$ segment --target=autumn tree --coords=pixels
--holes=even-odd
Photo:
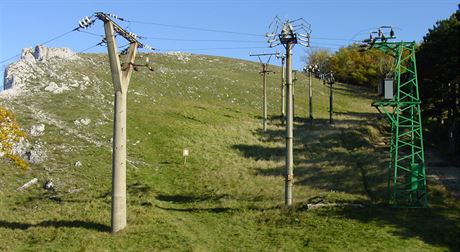
[[[26,139],[26,134],[20,127],[17,122],[14,115],[8,110],[0,106],[0,158],[5,157],[21,168],[26,169],[28,168],[28,163],[16,153],[15,153],[14,149],[15,145]]]
[[[341,82],[358,85],[375,87],[391,70],[393,61],[390,57],[377,50],[369,50],[364,52],[360,52],[358,46],[354,45],[341,48],[330,59],[330,68],[334,73],[337,80]]]

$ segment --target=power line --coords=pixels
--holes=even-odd
[[[99,46],[102,46],[103,42],[100,42],[92,46],[82,50],[76,53],[79,54],[89,50]]]
[[[0,61],[0,64],[2,64],[11,60],[20,56],[21,56],[21,54],[17,54],[13,56],[4,60]]]
[[[44,45],[52,42],[56,40],[69,34],[78,30],[78,28],[74,28],[76,29],[73,29],[69,31],[57,36],[53,38],[48,40],[48,41],[41,43],[38,44],[40,45]]]
[[[45,45],[50,43],[71,33],[79,30],[77,29],[79,28],[74,28],[76,29],[73,29],[57,36],[50,39],[42,43],[38,43],[38,45]],[[21,55],[22,54],[17,54],[7,59],[0,61],[0,64],[4,63]]]
[[[101,37],[106,37],[104,35],[100,34],[98,34],[82,30],[78,30],[79,32],[87,34],[94,36]]]
[[[358,42],[359,40],[350,39],[340,38],[335,38],[319,37],[311,37],[312,41],[314,39],[320,40],[324,40],[339,41],[350,41],[350,40]]]
[[[172,38],[156,37],[146,36],[140,36],[141,39],[145,39],[150,40],[148,39],[160,40],[175,41],[194,42],[222,42],[241,43],[266,43],[265,41],[247,40],[236,40],[216,39],[192,39]]]
[[[215,50],[230,50],[247,49],[254,49],[263,48],[267,49],[269,47],[265,46],[263,47],[230,47],[212,48],[197,48],[179,49],[164,49],[161,51],[198,51]]]
[[[160,23],[144,21],[126,20],[123,21],[134,23],[150,25],[166,27],[191,30],[208,32],[223,33],[237,35],[251,36],[260,37],[265,37],[265,35],[259,34],[248,33],[242,32],[231,31],[212,29],[195,27],[185,26],[175,25]]]

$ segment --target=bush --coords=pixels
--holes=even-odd
[[[23,169],[28,169],[29,167],[28,163],[21,157],[14,152],[14,146],[27,138],[27,134],[22,130],[17,122],[15,117],[13,113],[6,109],[0,106],[0,157],[6,157],[12,162],[19,167]]]

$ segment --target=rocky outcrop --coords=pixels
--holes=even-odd
[[[51,60],[74,60],[79,58],[77,54],[67,48],[49,48],[43,45],[39,45],[34,48],[24,48],[21,53],[21,57],[19,61],[12,63],[6,67],[4,74],[4,91],[10,95],[23,92],[27,92],[26,83],[44,73],[42,65]]]
[[[34,48],[23,48],[21,55],[21,60],[29,62],[45,62],[53,58],[63,59],[70,60],[77,59],[78,57],[76,53],[67,48],[49,48],[43,45],[39,45]]]

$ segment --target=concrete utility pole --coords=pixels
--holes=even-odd
[[[287,98],[286,103],[287,112],[286,123],[286,164],[285,187],[285,204],[288,208],[292,206],[293,169],[293,105],[293,98],[292,75],[292,51],[293,43],[288,43],[285,45],[286,49],[286,94]]]
[[[122,229],[127,225],[126,216],[126,123],[127,101],[127,95],[129,83],[133,68],[131,64],[133,63],[137,49],[137,43],[131,43],[128,51],[126,68],[122,70],[117,52],[114,36],[113,24],[109,21],[104,23],[105,30],[108,48],[109,57],[115,94],[114,120],[113,141],[112,181],[112,232],[116,232]]]
[[[293,174],[294,163],[293,156],[293,92],[292,69],[292,49],[294,45],[298,43],[309,47],[310,25],[306,23],[302,18],[292,22],[288,20],[286,22],[282,22],[277,16],[272,24],[275,24],[275,30],[270,34],[265,35],[269,38],[270,47],[273,47],[282,44],[286,50],[285,57],[286,55],[286,158],[285,181],[285,206],[289,208],[292,207],[293,201],[293,195],[292,195],[294,175]],[[308,34],[301,34],[294,31],[293,25],[296,21],[296,27],[298,27]],[[281,27],[281,32],[277,29]],[[306,44],[298,41],[304,41]]]
[[[111,223],[111,231],[114,233],[119,231],[126,227],[127,223],[126,194],[126,135],[127,129],[126,125],[127,105],[127,98],[128,88],[133,69],[136,65],[134,63],[138,47],[152,48],[139,42],[136,38],[135,34],[127,32],[113,21],[108,14],[98,12],[94,15],[104,22],[105,36],[105,40],[107,44],[110,65],[115,97],[114,106],[113,148],[112,165],[112,200]],[[117,49],[115,37],[115,32],[123,37],[130,42],[126,57],[125,63],[121,64]]]
[[[260,62],[262,67],[262,71],[258,72],[263,76],[263,131],[266,132],[267,126],[267,106],[266,79],[266,75],[272,73],[276,73],[268,70],[268,64],[270,60],[272,55],[276,55],[277,54],[269,53],[263,53],[261,54],[250,54],[250,56],[257,56]],[[264,63],[261,59],[260,56],[269,56],[268,60]]]
[[[285,97],[285,77],[286,73],[285,68],[285,58],[286,58],[284,54],[278,54],[277,57],[281,59],[281,66],[282,70],[281,79],[281,89],[280,87],[281,93],[281,124],[284,125],[285,121],[285,102],[286,104]]]
[[[334,75],[333,77],[333,72],[331,72],[327,74],[323,82],[329,84],[329,123],[332,124],[333,124],[333,85],[335,82]]]
[[[312,73],[313,72],[309,71],[309,86],[308,90],[309,94],[309,118],[312,122],[313,120],[313,116],[312,99],[312,86],[311,88],[312,83],[312,79],[311,77]]]
[[[312,89],[312,72],[313,74],[316,70],[317,72],[318,66],[316,65],[308,65],[308,67],[306,66],[304,67],[304,71],[309,73],[309,83],[308,87],[309,99],[309,118],[312,122],[313,120],[313,114]]]

